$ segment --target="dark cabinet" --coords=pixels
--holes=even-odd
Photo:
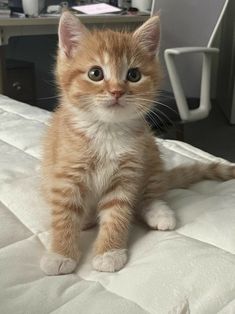
[[[34,63],[25,61],[9,59],[7,59],[6,64],[6,71],[5,90],[4,94],[14,99],[33,105],[35,105],[36,100],[35,87],[35,76]]]

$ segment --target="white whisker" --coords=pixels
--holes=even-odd
[[[174,125],[174,121],[173,121],[163,112],[159,109],[157,108],[152,109],[147,107],[148,111],[149,114],[152,114],[158,118],[165,128],[169,127],[168,126],[165,121],[166,120],[164,120],[153,110],[158,110],[156,111],[158,112],[167,119],[167,122],[168,120],[170,124]],[[138,105],[143,107],[141,108],[145,108],[147,106],[143,104],[140,104]],[[149,119],[154,118],[149,115],[147,115],[147,116]]]
[[[144,111],[142,110],[146,108],[143,105],[142,107],[140,103],[139,105],[138,108],[143,114],[144,112],[145,118],[144,118],[146,122],[146,118],[149,118],[155,127],[156,125],[156,127],[161,129],[162,128],[160,124],[158,124],[158,122],[154,119],[155,118],[149,115],[147,117],[145,109]],[[166,126],[163,120],[155,113],[154,114],[157,118],[162,124],[165,128]]]
[[[138,100],[146,101],[146,102],[162,105],[164,107],[168,108],[168,109],[177,114],[177,111],[172,108],[169,106],[160,102],[155,100],[151,100],[143,98],[135,98]]]

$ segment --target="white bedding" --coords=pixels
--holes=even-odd
[[[100,273],[91,269],[91,244],[96,236],[97,229],[82,232],[83,257],[75,274],[53,277],[46,277],[39,268],[39,261],[48,243],[48,232],[50,221],[49,211],[39,192],[40,176],[39,166],[40,154],[40,140],[50,116],[48,112],[0,96],[0,314],[44,314],[49,313],[74,314],[163,314],[167,313],[224,314],[235,314],[235,180],[216,182],[206,181],[196,184],[187,190],[183,189],[172,190],[168,195],[168,201],[177,213],[178,221],[177,229],[172,232],[149,231],[141,226],[134,226],[130,239],[129,259],[125,268],[117,273]],[[182,163],[189,163],[195,160],[210,161],[219,159],[178,141],[159,140],[162,153],[169,167]]]

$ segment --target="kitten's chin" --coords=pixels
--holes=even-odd
[[[100,121],[107,123],[125,123],[130,122],[135,120],[139,120],[141,119],[139,115],[134,111],[127,107],[119,106],[120,105],[116,105],[106,108],[99,108],[97,111],[97,115]]]

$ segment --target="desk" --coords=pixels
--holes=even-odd
[[[58,27],[59,17],[39,17],[37,18],[0,18],[0,93],[4,93],[4,85],[5,59],[4,46],[8,44],[8,41],[10,37],[18,36],[35,35],[56,34]],[[148,19],[149,15],[125,15],[110,14],[106,15],[99,15],[95,16],[83,15],[78,15],[81,21],[89,27],[101,27],[105,26],[111,28],[120,29],[126,27],[133,29]]]

